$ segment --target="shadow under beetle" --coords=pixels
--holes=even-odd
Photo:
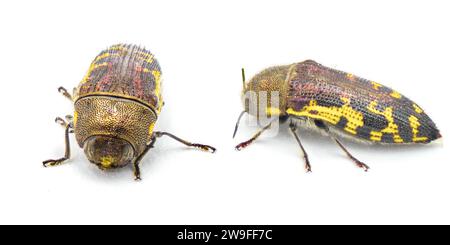
[[[65,154],[62,158],[43,161],[43,166],[51,166],[58,165],[70,158],[69,133],[74,133],[79,146],[83,148],[88,160],[103,170],[113,168],[123,167],[131,163],[134,168],[134,175],[136,180],[140,179],[139,163],[144,156],[154,145],[158,137],[167,136],[188,146],[197,148],[207,151],[215,152],[215,148],[208,145],[191,143],[167,132],[154,131],[154,127],[163,105],[163,101],[161,93],[161,70],[158,62],[149,51],[134,45],[118,44],[114,45],[98,54],[91,64],[87,73],[79,85],[73,92],[73,97],[65,88],[61,87],[57,90],[74,103],[75,110],[73,116],[66,116],[66,120],[58,117],[55,121],[65,127]]]

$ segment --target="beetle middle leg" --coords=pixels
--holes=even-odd
[[[73,133],[73,124],[70,120],[71,118],[70,116],[66,116],[69,122],[67,122],[63,119],[59,117],[55,118],[55,122],[65,127],[65,152],[64,157],[62,157],[58,159],[51,159],[43,161],[43,167],[59,165],[70,158],[70,146],[69,133]]]
[[[297,142],[300,147],[302,151],[305,162],[305,167],[307,172],[311,172],[311,166],[309,162],[308,156],[303,146],[297,133],[297,126],[291,119],[289,126],[290,129]]]
[[[195,143],[192,143],[182,139],[168,132],[157,131],[153,133],[153,134],[155,138],[159,138],[163,136],[168,136],[173,139],[187,146],[192,147],[198,148],[204,151],[210,151],[213,153],[217,150],[213,147],[212,146]]]
[[[368,171],[369,167],[369,166],[359,160],[352,155],[343,145],[339,140],[329,133],[329,129],[328,127],[323,121],[319,120],[314,120],[315,125],[319,128],[325,131],[338,145],[346,154],[357,166],[363,169],[365,170],[363,171]]]

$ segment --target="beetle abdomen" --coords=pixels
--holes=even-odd
[[[134,45],[117,44],[119,45],[114,45],[98,54],[91,64],[87,73],[78,87],[77,92],[77,98],[93,95],[108,95],[134,99],[151,107],[157,114],[161,110],[162,104],[160,77],[161,71],[158,61],[154,58],[153,54],[146,50]]]
[[[396,91],[391,89],[376,82],[367,80],[353,75],[323,66],[313,61],[308,60],[294,65],[295,67],[289,75],[289,87],[287,107],[286,112],[292,116],[305,117],[322,120],[351,135],[374,142],[393,143],[427,143],[440,137],[439,131],[433,122],[418,105]]]

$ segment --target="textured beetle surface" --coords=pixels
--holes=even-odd
[[[112,46],[99,54],[91,64],[88,71],[75,92],[75,112],[74,123],[77,140],[81,148],[88,136],[97,135],[109,135],[124,138],[131,143],[138,153],[143,151],[151,136],[158,115],[162,107],[161,84],[160,80],[161,70],[159,65],[153,54],[142,48],[132,45],[120,45]]]
[[[263,71],[248,82],[245,91],[267,91],[280,90],[280,108],[267,108],[268,112],[276,113],[282,116],[288,116],[321,120],[333,127],[351,136],[374,142],[391,143],[427,143],[440,137],[439,131],[433,122],[420,106],[398,92],[376,82],[364,79],[351,74],[326,67],[310,60],[287,66],[273,67]]]
[[[101,52],[92,62],[86,75],[78,86],[75,100],[79,97],[94,95],[111,95],[129,97],[137,100],[149,106],[159,113],[162,107],[161,88],[160,80],[161,70],[159,65],[153,54],[144,49],[134,45],[125,45],[119,44],[111,47]]]
[[[134,45],[119,44],[110,47],[96,56],[78,87],[74,91],[73,96],[60,86],[59,90],[66,97],[73,101],[75,109],[73,117],[66,115],[67,122],[60,118],[55,119],[66,128],[65,135],[66,151],[64,157],[57,159],[50,159],[43,162],[44,166],[52,166],[57,165],[70,158],[70,152],[69,133],[74,133],[79,146],[83,148],[88,159],[102,169],[124,167],[132,162],[134,169],[135,178],[140,180],[139,162],[143,157],[153,146],[157,138],[167,136],[187,146],[194,147],[207,151],[216,151],[213,147],[196,143],[191,143],[167,132],[154,131],[154,127],[163,105],[160,80],[161,70],[157,61],[149,51]]]
[[[264,131],[271,127],[274,118],[290,119],[290,129],[304,155],[306,171],[311,171],[311,167],[304,147],[297,133],[299,122],[304,122],[329,135],[355,164],[367,171],[369,167],[352,155],[333,134],[338,134],[345,137],[370,142],[390,144],[428,143],[441,137],[437,127],[420,106],[398,92],[376,82],[364,79],[351,74],[326,67],[311,60],[290,65],[270,67],[257,74],[247,82],[243,73],[244,86],[243,93],[244,110],[238,119],[233,137],[236,133],[241,116],[246,112],[256,117],[259,122],[261,116],[269,117],[273,119],[250,139],[237,145],[235,149],[240,150],[246,147],[256,140]],[[271,98],[274,91],[277,98]]]

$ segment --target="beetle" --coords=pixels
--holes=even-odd
[[[250,139],[237,145],[235,149],[240,150],[246,147],[256,140],[265,130],[269,129],[275,120],[282,122],[289,120],[289,127],[303,154],[306,171],[311,172],[311,166],[307,154],[298,134],[298,128],[306,124],[330,136],[355,164],[367,171],[370,167],[352,155],[335,136],[341,136],[366,142],[371,142],[387,144],[403,144],[428,143],[442,137],[435,124],[420,106],[398,92],[377,82],[369,80],[341,71],[324,66],[312,60],[307,60],[302,62],[281,66],[276,66],[265,69],[246,82],[244,69],[242,69],[243,88],[242,97],[244,108],[237,120],[234,131],[233,138],[235,137],[241,117],[246,113],[256,116],[259,123],[261,116],[276,118],[269,122]],[[277,105],[272,105],[270,93],[276,92],[279,98]],[[259,106],[265,106],[262,114],[259,110],[250,110]],[[254,96],[248,96],[249,92]]]
[[[109,47],[96,56],[90,66],[87,73],[71,95],[65,88],[61,87],[57,90],[74,103],[74,114],[66,116],[66,121],[58,116],[55,121],[65,127],[65,154],[62,158],[43,161],[43,166],[50,166],[59,165],[70,158],[70,150],[69,133],[74,133],[78,144],[83,149],[89,161],[103,170],[123,167],[131,163],[134,168],[134,175],[136,180],[140,180],[140,174],[139,163],[147,152],[154,146],[157,138],[167,136],[185,145],[206,151],[215,152],[215,147],[196,143],[191,143],[167,132],[154,131],[154,127],[164,103],[161,93],[161,69],[158,62],[150,51],[135,45],[118,44]]]

